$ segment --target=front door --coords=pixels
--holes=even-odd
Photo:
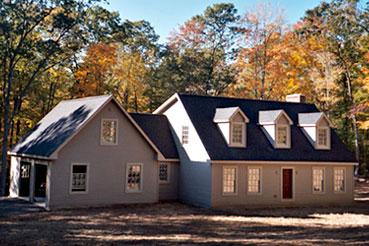
[[[293,199],[293,169],[291,168],[283,168],[282,171],[282,198],[285,199]]]

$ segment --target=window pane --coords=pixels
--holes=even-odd
[[[139,191],[141,188],[141,165],[129,165],[127,175],[127,189],[130,190],[134,190]]]
[[[314,168],[313,171],[313,191],[316,192],[323,192],[324,190],[324,169],[322,168]]]
[[[160,164],[159,169],[159,180],[162,181],[167,181],[169,180],[168,177],[169,179],[168,174],[168,164]]]
[[[82,192],[86,191],[87,170],[87,165],[73,165],[72,170],[72,192],[76,192],[80,191]]]
[[[253,193],[260,193],[261,191],[261,169],[259,168],[249,168],[248,171],[248,192]]]
[[[345,169],[341,168],[336,168],[338,169],[334,169],[334,191],[339,192],[344,192],[345,190]]]
[[[106,143],[115,144],[117,139],[117,121],[115,120],[103,120],[102,127],[102,138],[104,143]]]
[[[187,126],[182,126],[182,144],[188,144],[189,132],[189,127]]]
[[[318,145],[325,146],[327,146],[328,141],[327,139],[328,135],[327,130],[329,129],[319,128],[318,131]]]
[[[285,126],[278,126],[277,129],[277,143],[280,144],[287,145],[287,127]]]
[[[236,168],[225,167],[227,168],[223,168],[223,193],[235,193],[236,191]]]
[[[232,143],[242,144],[243,129],[243,125],[241,124],[232,123]]]

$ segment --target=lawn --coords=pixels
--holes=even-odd
[[[0,217],[0,245],[9,244],[35,244],[40,245],[63,244],[120,244],[124,243],[145,244],[172,244],[176,243],[217,244],[292,244],[306,245],[313,244],[349,244],[358,245],[369,244],[369,203],[365,198],[369,193],[369,184],[358,186],[357,196],[358,200],[352,207],[334,207],[279,209],[241,209],[231,212],[195,208],[178,203],[164,203],[152,205],[140,205],[118,206],[103,208],[77,209],[46,212],[32,212]]]

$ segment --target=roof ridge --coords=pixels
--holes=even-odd
[[[300,104],[307,105],[316,105],[312,103],[300,102],[291,102],[274,100],[258,99],[246,98],[227,96],[218,96],[204,95],[200,95],[184,93],[177,93],[180,97],[183,96],[203,97],[210,98],[228,99],[235,100],[253,101],[264,102],[269,102],[274,103],[272,102],[287,104],[291,104],[296,105]]]
[[[81,101],[85,101],[98,98],[105,98],[103,97],[109,98],[107,97],[112,97],[112,94],[107,94],[105,95],[90,96],[86,97],[75,98],[71,99],[63,100],[60,102],[70,102]]]

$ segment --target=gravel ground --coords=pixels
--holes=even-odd
[[[91,244],[95,245],[104,244],[153,244],[157,245],[180,244],[239,244],[280,245],[284,244],[297,245],[336,244],[363,245],[369,245],[369,198],[369,183],[363,183],[357,186],[357,196],[358,200],[353,206],[347,207],[294,208],[286,209],[257,209],[229,211],[217,211],[192,207],[178,203],[163,203],[151,205],[136,205],[83,209],[62,210],[49,212],[28,210],[24,212],[4,214],[0,215],[0,245],[63,245],[67,244],[80,245]],[[0,207],[2,206],[4,201],[0,201]]]

